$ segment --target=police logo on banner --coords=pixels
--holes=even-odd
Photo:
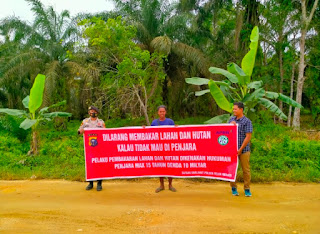
[[[218,141],[219,144],[223,146],[228,144],[229,140],[227,136],[223,135],[220,135],[222,136],[219,136]]]
[[[91,134],[87,135],[89,136],[89,146],[90,146],[94,147],[98,145],[97,136],[97,134]]]

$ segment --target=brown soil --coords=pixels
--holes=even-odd
[[[153,193],[158,184],[158,179],[147,179],[149,180],[132,181],[120,180],[103,182],[103,191],[98,192],[94,189],[90,191],[85,190],[86,183],[78,182],[37,180],[39,181],[0,181],[0,233],[74,233],[78,232],[119,233],[256,233],[320,233],[320,184],[298,184],[288,183],[252,184],[253,197],[249,198],[245,197],[242,189],[239,189],[240,197],[231,196],[229,184],[225,182],[209,183],[194,182],[189,180],[173,180],[178,192],[174,193],[166,189],[158,194]]]

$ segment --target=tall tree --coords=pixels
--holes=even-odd
[[[300,51],[299,67],[298,74],[298,80],[297,84],[296,101],[297,103],[301,104],[302,99],[302,95],[304,82],[306,78],[304,75],[305,67],[306,67],[305,58],[305,44],[307,33],[315,11],[318,6],[318,4],[319,0],[315,0],[313,4],[312,5],[311,9],[308,14],[307,7],[307,1],[305,0],[300,0],[301,6],[301,18],[300,20],[301,28],[300,45],[299,43]],[[300,129],[300,108],[295,108],[292,125],[296,131]]]
[[[236,57],[240,58],[244,56],[245,52],[246,51],[247,51],[250,44],[250,41],[247,39],[250,38],[250,34],[254,26],[259,26],[259,14],[260,16],[259,7],[259,1],[255,0],[239,0],[239,1],[241,5],[244,9],[243,16],[243,21],[242,19],[243,24],[241,28],[240,39],[241,43],[239,47],[238,56]]]
[[[304,94],[306,95],[306,99],[310,107],[315,126],[318,126],[320,122],[320,55],[319,57],[320,51],[320,8],[319,6],[315,12],[314,17],[311,23],[311,27],[315,30],[315,35],[307,39],[306,43],[308,46],[308,59],[306,69],[306,75],[308,78],[305,82]]]
[[[284,52],[288,49],[289,45],[289,37],[296,28],[293,17],[294,15],[294,8],[291,0],[280,1],[278,0],[270,0],[265,2],[265,5],[260,5],[263,7],[262,14],[262,21],[261,26],[262,38],[261,40],[271,46],[275,52],[278,58],[279,64],[279,73],[280,77],[279,88],[279,93],[283,94],[283,86],[285,74],[284,63]],[[283,102],[279,99],[279,107],[282,112],[283,110]]]

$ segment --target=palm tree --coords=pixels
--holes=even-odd
[[[30,88],[30,80],[26,76],[25,70],[14,66],[10,68],[10,63],[24,63],[25,61],[22,56],[17,55],[24,53],[26,47],[26,43],[23,43],[24,35],[30,33],[32,27],[24,27],[26,23],[17,19],[13,17],[8,17],[10,18],[3,19],[0,26],[0,31],[5,41],[1,44],[0,55],[0,77],[1,93],[7,97],[2,99],[2,105],[8,106],[11,108],[15,107],[18,103],[18,107],[22,107],[21,101],[23,97],[27,95]],[[16,60],[10,60],[14,58]]]
[[[65,10],[59,14],[50,6],[46,8],[39,0],[25,0],[31,5],[31,9],[35,16],[34,22],[30,24],[15,17],[6,18],[2,20],[0,28],[0,33],[5,39],[4,43],[8,48],[4,55],[0,61],[0,83],[8,95],[8,100],[13,100],[8,104],[11,108],[18,104],[26,94],[32,82],[31,77],[40,72],[47,75],[47,79],[44,97],[44,105],[49,105],[62,99],[70,98],[70,90],[73,85],[74,81],[73,77],[79,74],[84,78],[92,78],[92,73],[79,63],[71,60],[75,42],[79,40],[80,36],[76,18],[71,18],[69,11]]]
[[[183,61],[194,64],[202,75],[206,77],[211,77],[211,74],[208,70],[210,62],[206,57],[201,50],[181,42],[179,39],[189,30],[187,26],[190,15],[184,14],[176,14],[177,5],[164,0],[136,0],[128,1],[114,0],[116,6],[116,10],[130,23],[136,26],[137,30],[137,39],[140,44],[151,52],[155,50],[165,53],[167,55],[177,56]]]

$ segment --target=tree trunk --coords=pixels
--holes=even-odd
[[[263,54],[264,57],[263,62],[264,64],[262,65],[267,66],[267,52],[266,45],[265,41],[263,41],[263,45],[264,49]]]
[[[292,66],[291,82],[290,87],[290,98],[293,99],[294,82],[295,64],[295,61],[293,61]],[[289,109],[288,116],[287,126],[290,127],[291,125],[291,119],[292,111],[292,107],[293,106],[289,105]]]
[[[305,40],[308,28],[318,4],[319,0],[315,0],[311,11],[309,16],[307,18],[306,1],[307,0],[300,0],[301,2],[301,8],[302,12],[301,17],[301,26],[300,49],[299,71],[298,78],[296,100],[299,104],[301,104],[302,98],[303,85],[305,80],[304,74],[305,64],[304,58],[305,50]],[[293,123],[292,123],[294,130],[300,130],[300,108],[295,108],[293,120]]]
[[[280,82],[279,93],[282,94],[283,94],[283,84],[284,78],[283,61],[283,57],[282,48],[280,48],[279,53],[279,61],[280,77]],[[279,108],[283,113],[283,103],[280,99],[279,102]],[[281,123],[284,121],[280,118],[279,121]]]
[[[240,8],[240,4],[238,3],[237,2],[236,11],[236,20],[235,37],[235,50],[237,53],[239,48],[240,34],[243,24],[243,12]]]
[[[38,153],[38,142],[39,144],[38,138],[38,134],[36,130],[32,129],[32,134],[31,145],[30,152],[29,150],[28,155],[37,155]]]
[[[146,122],[149,127],[151,125],[150,122],[148,114],[147,107],[146,108],[143,104],[141,107],[142,107],[143,113],[146,119]]]
[[[15,108],[14,103],[14,96],[9,93],[8,94],[8,108],[13,109]]]
[[[138,99],[140,104],[140,108],[142,108],[143,113],[146,120],[147,125],[149,126],[151,125],[150,122],[147,109],[147,95],[146,98],[145,104],[143,101],[140,96],[137,88],[133,85],[134,92],[136,95]],[[144,90],[145,92],[146,95],[146,90]]]
[[[297,103],[301,104],[302,98],[302,94],[304,81],[305,79],[304,75],[305,65],[305,60],[304,56],[305,52],[305,39],[307,31],[307,29],[305,28],[301,30],[300,46],[300,50],[299,69],[298,80],[297,84],[296,101]],[[295,108],[294,113],[292,125],[294,129],[295,130],[300,130],[300,108]]]

